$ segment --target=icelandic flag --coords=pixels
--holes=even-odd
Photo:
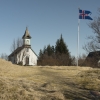
[[[85,19],[94,20],[87,14],[92,14],[90,11],[84,10],[79,9],[79,19]]]

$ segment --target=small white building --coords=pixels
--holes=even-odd
[[[32,49],[31,46],[31,42],[30,41],[31,37],[29,33],[27,26],[24,34],[22,38],[23,40],[23,45],[20,47],[19,47],[13,52],[8,56],[9,61],[10,61],[15,64],[29,65],[37,65],[37,60],[38,58],[36,54]]]

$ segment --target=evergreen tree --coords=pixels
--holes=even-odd
[[[43,52],[40,48],[39,57],[39,59],[42,59],[43,57]]]
[[[47,54],[47,50],[46,46],[44,46],[43,53],[43,54]]]
[[[72,59],[70,55],[69,51],[65,42],[64,41],[63,36],[62,38],[62,33],[60,39],[57,40],[55,47],[54,46],[50,46],[50,44],[44,47],[43,52],[41,49],[39,55],[40,60],[39,58],[39,64],[42,65],[56,65],[61,66],[62,65],[67,66],[72,65]]]
[[[52,54],[52,49],[50,45],[50,43],[47,47],[47,52],[48,56],[51,56]]]
[[[55,53],[55,49],[53,45],[51,48],[52,50],[53,55]]]
[[[72,62],[70,54],[66,44],[64,41],[63,36],[62,38],[62,33],[60,39],[58,39],[56,43],[55,50],[56,57],[59,63],[59,65],[71,65],[71,61]]]
[[[60,39],[57,40],[55,48],[56,53],[65,54],[67,54],[68,53],[69,55],[69,51],[66,44],[67,43],[65,43],[63,38],[62,37],[62,33]]]

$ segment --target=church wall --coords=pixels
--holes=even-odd
[[[37,57],[31,49],[29,48],[28,52],[27,49],[28,48],[23,48],[17,55],[17,65],[20,61],[21,63],[22,61],[23,65],[26,65],[26,57],[29,57],[29,65],[37,65]]]
[[[16,54],[14,58],[14,56],[9,57],[8,60],[12,62],[13,64],[17,63],[17,59]]]
[[[31,49],[29,49],[30,55],[30,59],[29,62],[30,60],[30,65],[37,65],[37,57]]]
[[[14,63],[14,57],[11,57],[11,62]]]
[[[25,62],[23,62],[26,55],[26,49],[24,47],[17,55],[17,64],[21,62],[22,62],[23,65],[25,65]]]

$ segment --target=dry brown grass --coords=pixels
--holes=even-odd
[[[95,91],[99,93],[100,89],[100,69],[94,69],[89,67],[85,67],[67,66],[59,66],[61,67],[55,66],[29,66],[22,66],[14,65],[11,63],[7,61],[0,59],[0,100],[94,100],[95,97],[89,92],[91,91]]]

